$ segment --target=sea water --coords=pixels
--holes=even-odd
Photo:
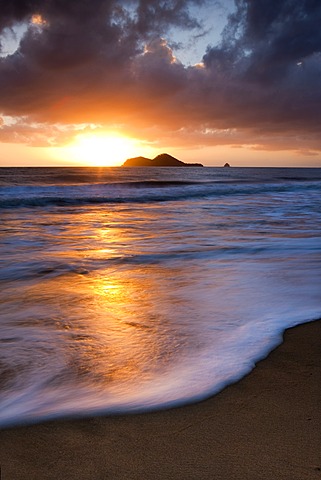
[[[321,317],[321,169],[227,168],[182,168],[0,168],[0,426],[39,421],[60,416],[122,413],[169,407],[206,398],[245,375],[281,341],[283,329]]]

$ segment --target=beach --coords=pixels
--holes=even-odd
[[[249,375],[206,401],[173,409],[136,415],[113,416],[53,421],[36,425],[3,429],[0,433],[0,456],[2,480],[101,479],[144,479],[148,480],[159,479],[214,479],[221,480],[230,479],[263,480],[267,479],[298,480],[321,478],[321,455],[320,442],[321,420],[320,402],[321,384],[320,380],[321,362],[321,321],[315,321],[287,330],[282,344],[256,366]]]

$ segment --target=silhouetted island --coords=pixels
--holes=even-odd
[[[203,167],[203,165],[199,163],[185,163],[181,161],[166,153],[164,153],[157,156],[153,159],[146,158],[141,156],[133,158],[127,159],[122,166],[125,167]]]
[[[230,164],[229,163],[225,163],[224,166],[224,168],[229,168],[230,166]]]

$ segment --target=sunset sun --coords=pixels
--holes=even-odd
[[[97,135],[94,134],[90,135],[79,135],[71,145],[63,148],[63,155],[68,159],[78,163],[90,166],[120,166],[129,157],[135,156],[139,150],[139,141],[125,136],[114,134]]]

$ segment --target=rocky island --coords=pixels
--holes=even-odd
[[[153,159],[146,158],[141,156],[133,158],[127,159],[122,166],[125,167],[203,167],[203,165],[199,163],[185,163],[166,153],[164,153],[157,156]]]

